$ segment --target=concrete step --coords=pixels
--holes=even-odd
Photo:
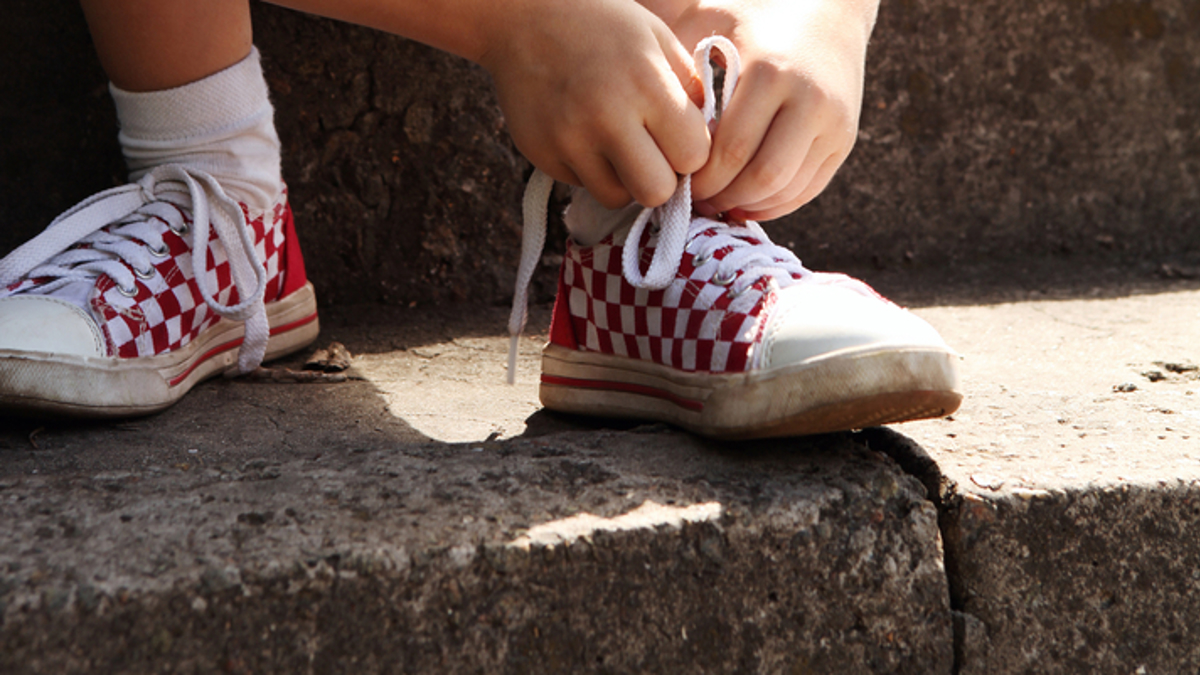
[[[1194,288],[1146,290],[1123,297],[1090,297],[927,309],[922,311],[966,357],[962,363],[969,399],[950,419],[909,424],[898,429],[928,454],[926,484],[938,489],[953,607],[964,613],[962,673],[1191,672],[1200,667],[1200,579],[1196,533],[1200,529],[1200,293]]]
[[[935,324],[964,356],[967,401],[952,418],[820,437],[740,444],[708,442],[664,427],[565,418],[537,411],[537,335],[523,339],[519,385],[504,386],[503,309],[415,310],[366,306],[326,310],[323,341],[341,340],[353,351],[356,379],[337,385],[207,382],[166,414],[128,422],[78,425],[7,419],[0,434],[0,672],[749,672],[1076,673],[1182,672],[1200,668],[1200,581],[1196,575],[1200,456],[1199,285],[1194,282],[1107,286],[1050,285],[1047,293],[972,291],[973,305],[926,279],[909,279],[907,287],[884,278],[880,286]],[[547,325],[544,306],[529,324]]]
[[[471,444],[372,444],[345,450],[323,445],[287,448],[292,459],[242,458],[195,438],[199,453],[172,446],[172,464],[151,463],[116,471],[6,477],[2,544],[6,602],[0,669],[6,672],[245,672],[249,673],[774,671],[798,666],[828,673],[856,663],[884,672],[949,672],[953,661],[951,613],[934,508],[916,480],[851,437],[771,444],[736,453],[658,427],[625,431],[569,432],[529,439]],[[214,425],[225,427],[247,421],[212,411]]]

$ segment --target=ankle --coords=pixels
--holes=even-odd
[[[130,181],[138,180],[155,166],[178,163],[213,175],[231,195],[255,213],[266,211],[277,201],[282,190],[280,171],[280,145],[273,121],[273,112],[257,49],[253,50],[247,58],[228,68],[203,79],[177,88],[151,92],[128,92],[110,85],[121,128],[119,138],[130,172]]]

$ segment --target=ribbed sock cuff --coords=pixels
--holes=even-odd
[[[116,105],[122,135],[146,141],[176,141],[198,137],[227,134],[255,118],[272,112],[258,50],[253,47],[250,55],[230,67],[195,82],[171,89],[149,92],[127,92],[110,83],[109,88]]]
[[[120,126],[119,140],[133,181],[158,165],[170,163],[186,165],[210,173],[236,198],[255,210],[268,209],[281,192],[279,140],[274,127],[273,112],[257,49],[252,49],[250,55],[236,64],[203,79],[176,88],[150,92],[128,92],[110,84]]]

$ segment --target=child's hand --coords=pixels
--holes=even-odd
[[[578,0],[570,2],[516,2],[479,61],[492,73],[513,141],[531,162],[556,179],[585,186],[598,201],[610,208],[626,205],[631,198],[645,206],[659,206],[674,193],[678,175],[699,171],[709,159],[709,135],[700,111],[692,100],[703,97],[690,55],[662,20],[630,0]],[[717,185],[725,171],[713,173],[708,184]]]
[[[715,32],[730,38],[738,48],[743,68],[739,84],[714,135],[712,151],[707,164],[693,175],[692,188],[698,210],[707,215],[728,211],[733,217],[766,220],[789,213],[819,195],[848,155],[856,139],[862,96],[865,51],[877,7],[877,0],[643,0],[646,5],[666,19],[684,45],[693,45]]]

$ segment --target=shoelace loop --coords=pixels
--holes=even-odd
[[[267,281],[267,272],[255,249],[250,229],[239,204],[227,195],[215,178],[205,172],[178,165],[165,165],[154,168],[137,182],[105,191],[89,197],[55,219],[44,231],[0,260],[0,287],[6,287],[27,277],[51,279],[39,289],[46,293],[73,281],[92,280],[103,274],[113,280],[122,294],[130,295],[136,291],[134,277],[153,278],[152,257],[162,257],[168,252],[157,220],[178,233],[192,237],[192,273],[205,304],[217,315],[245,323],[245,337],[239,352],[238,369],[244,373],[255,369],[264,358],[269,331],[263,299]],[[215,232],[226,253],[240,302],[232,305],[219,304],[210,285],[206,268],[210,243],[210,230]],[[192,210],[191,226],[184,222],[183,208]]]
[[[690,176],[684,176],[669,202],[660,207],[641,211],[626,234],[622,254],[622,275],[632,286],[653,290],[668,288],[675,280],[686,251],[692,255],[692,262],[698,277],[728,288],[727,294],[733,301],[729,310],[748,311],[759,295],[746,296],[748,290],[765,279],[769,287],[782,288],[800,282],[843,286],[868,297],[883,299],[863,282],[841,274],[815,273],[806,268],[791,250],[773,243],[758,223],[751,221],[733,223],[692,215]],[[535,171],[526,188],[523,204],[525,217],[521,256],[509,325],[510,343],[507,381],[514,384],[519,338],[527,319],[528,287],[544,247],[548,203],[554,182],[550,177],[540,171]],[[740,63],[736,48],[724,37],[714,36],[701,41],[694,53],[697,67],[701,74],[705,95],[703,111],[710,128],[714,128],[723,107],[731,98],[739,75]],[[714,75],[710,57],[714,48],[720,50],[726,61],[726,73],[719,106],[714,90]],[[645,273],[641,272],[641,257],[645,247],[655,249]],[[643,248],[646,225],[656,225]]]
[[[674,280],[689,233],[692,216],[692,206],[690,176],[684,176],[680,181],[675,192],[666,204],[656,209],[644,209],[634,222],[626,239],[636,245],[623,247],[623,275],[633,286],[655,290],[665,288]],[[721,113],[715,91],[715,75],[712,63],[712,51],[717,48],[724,57],[726,64],[720,106],[728,105],[740,75],[740,58],[733,42],[722,36],[712,36],[700,42],[694,53],[695,65],[700,74],[704,92],[703,115],[710,129],[714,129]],[[640,269],[640,243],[645,227],[654,219],[660,230],[656,249],[649,267],[643,276]]]
[[[704,218],[697,218],[692,221],[685,250],[693,254],[692,265],[699,271],[713,268],[707,276],[713,284],[729,286],[729,295],[736,298],[760,280],[769,279],[779,287],[790,285],[794,280],[809,278],[813,275],[789,249],[772,243],[759,224],[751,221],[734,225]],[[695,251],[691,250],[694,242],[698,242]],[[718,258],[718,251],[726,251]]]
[[[680,181],[675,192],[665,205],[654,209],[644,209],[637,217],[627,236],[623,252],[623,274],[629,283],[640,288],[660,289],[670,285],[678,272],[685,247],[693,237],[690,176],[685,176]],[[509,324],[510,340],[507,381],[514,384],[519,338],[527,319],[528,287],[544,247],[547,205],[553,186],[553,179],[536,169],[526,188],[523,204],[525,217],[521,255]],[[715,90],[715,75],[711,58],[713,49],[719,50],[725,61],[725,73],[720,103],[723,107],[731,98],[740,73],[740,59],[733,42],[722,36],[712,36],[701,41],[693,53],[704,89],[703,114],[711,129],[715,127],[721,112]],[[658,228],[657,243],[650,265],[644,275],[640,268],[640,244],[645,227],[653,219]]]

